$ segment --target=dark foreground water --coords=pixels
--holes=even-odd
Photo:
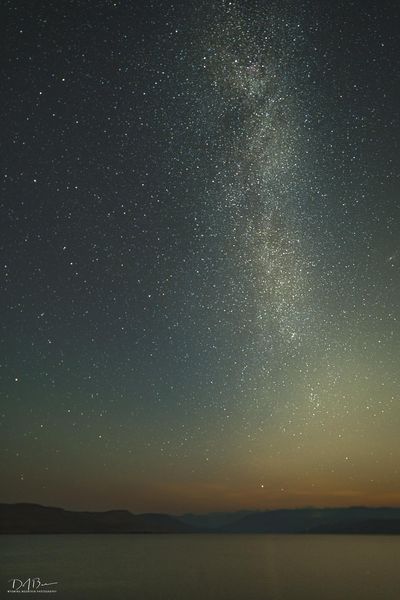
[[[400,537],[389,536],[190,535],[38,535],[34,536],[0,536],[0,598],[17,598],[92,600],[209,600],[318,600],[400,600]],[[7,580],[14,578],[24,581],[35,576],[48,583],[58,581],[58,585],[43,589],[56,589],[57,593],[13,594],[6,593],[11,585]]]

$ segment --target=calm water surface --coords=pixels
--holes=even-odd
[[[117,600],[121,599],[148,600],[314,600],[400,600],[400,536],[387,536],[197,535],[84,535],[0,536],[0,598],[36,598],[60,600]],[[56,594],[12,595],[7,593],[9,578],[40,577],[43,582],[59,581]]]

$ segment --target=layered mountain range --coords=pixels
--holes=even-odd
[[[400,534],[400,508],[376,508],[360,507],[338,508],[311,508],[229,512],[225,513],[189,514],[178,516],[156,513],[134,514],[126,510],[112,510],[103,512],[73,511],[27,503],[18,504],[0,504],[0,534],[45,534],[68,533],[213,533],[228,534],[232,533],[313,534]]]

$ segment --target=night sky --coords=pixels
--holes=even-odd
[[[2,4],[1,166],[0,234],[0,341],[2,502],[35,502],[77,509],[127,508],[135,512],[155,511],[174,512],[310,506],[400,505],[400,329],[400,200],[400,71],[400,8],[396,1],[246,0],[109,0],[5,0]]]

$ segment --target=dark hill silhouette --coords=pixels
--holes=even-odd
[[[400,509],[396,508],[379,508],[352,507],[333,509],[329,508],[321,509],[312,508],[298,509],[287,509],[257,512],[248,515],[221,528],[225,533],[399,533]]]
[[[215,531],[238,520],[243,517],[254,513],[254,511],[246,510],[234,512],[215,512],[200,514],[187,513],[178,517],[180,520],[190,525],[203,529],[211,530]]]
[[[0,533],[146,533],[179,533],[192,532],[196,529],[168,515],[160,514],[150,514],[135,515],[125,510],[115,510],[103,512],[88,512],[68,511],[63,509],[32,504],[0,504]]]
[[[343,522],[338,522],[315,527],[309,532],[317,534],[319,533],[334,534],[386,534],[400,534],[400,519],[370,519],[365,521]]]
[[[133,514],[126,510],[115,510],[100,512],[70,511],[59,508],[23,503],[21,504],[0,504],[0,534],[71,533],[234,533],[298,533],[321,534],[325,533],[342,534],[400,534],[400,508],[371,508],[361,507],[339,508],[312,508],[259,511],[240,511],[236,513],[211,513],[207,515],[183,515],[181,518],[159,513]]]

